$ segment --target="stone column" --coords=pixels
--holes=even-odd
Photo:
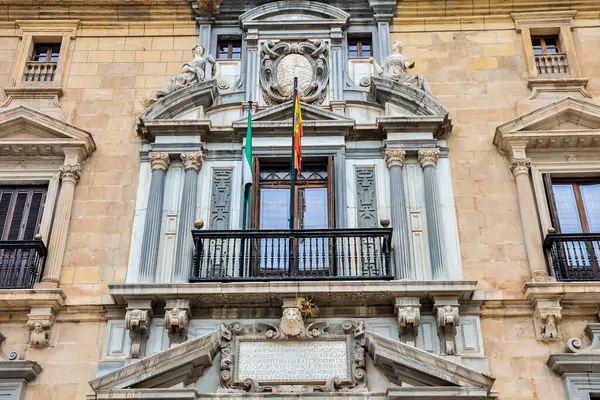
[[[141,250],[139,272],[139,282],[150,283],[154,282],[160,241],[165,181],[167,169],[170,161],[168,153],[152,152],[149,156],[151,164],[152,175],[148,198],[143,237]]]
[[[531,277],[533,281],[549,281],[549,275],[547,271],[542,245],[536,206],[533,192],[529,177],[529,172],[531,165],[531,160],[528,158],[513,158],[511,161],[511,170],[515,176],[520,212],[525,244],[531,273]]]
[[[344,75],[344,62],[347,62],[344,56],[342,45],[343,34],[342,33],[341,28],[332,28],[330,33],[331,43],[331,79],[332,95],[330,99],[334,101],[343,99]]]
[[[60,167],[60,171],[61,187],[52,227],[52,231],[48,247],[48,254],[46,262],[44,276],[39,286],[40,287],[54,288],[58,286],[66,245],[69,224],[70,220],[75,188],[80,178],[81,167],[78,163],[71,165],[64,165]]]
[[[255,28],[250,28],[246,34],[246,51],[243,62],[245,62],[245,79],[246,101],[258,102],[258,96],[257,92],[259,75],[260,60],[258,44],[258,30]]]
[[[198,185],[198,175],[204,160],[204,154],[200,151],[195,152],[181,154],[181,158],[184,164],[185,174],[179,217],[179,222],[177,234],[176,259],[174,269],[173,283],[188,283],[191,273],[193,251],[193,247],[191,231],[195,219]]]
[[[405,157],[405,150],[398,148],[390,148],[385,151],[385,157],[386,165],[389,171],[390,181],[391,215],[391,220],[393,229],[392,248],[396,273],[396,279],[414,279],[414,270],[411,265],[411,253],[408,231],[408,221],[403,179],[403,169]]]
[[[418,151],[418,160],[423,169],[424,177],[425,201],[430,255],[432,270],[432,277],[434,280],[445,277],[445,270],[443,232],[436,169],[441,152],[437,149],[423,149]]]

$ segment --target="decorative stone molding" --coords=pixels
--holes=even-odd
[[[280,325],[282,332],[286,335],[292,337],[298,336],[305,331],[304,319],[300,310],[302,306],[300,298],[285,298],[283,301],[283,312]]]
[[[456,355],[455,337],[458,325],[459,327],[460,321],[459,310],[457,306],[447,304],[436,307],[436,319],[438,330],[438,334],[445,347],[445,353],[448,355]]]
[[[399,166],[403,167],[405,163],[406,150],[399,148],[389,148],[391,149],[386,149],[384,155],[385,159],[386,167],[389,168],[393,166]]]
[[[164,152],[149,152],[149,158],[152,170],[158,169],[167,170],[170,163],[170,158],[168,153]]]
[[[568,352],[579,354],[600,354],[600,323],[590,323],[585,327],[584,331],[585,335],[591,339],[591,344],[587,347],[581,348],[582,344],[582,340],[576,337],[570,338],[567,343]]]
[[[529,158],[512,158],[510,164],[510,168],[514,175],[516,176],[520,174],[529,174],[529,171],[531,167],[531,159]]]
[[[254,326],[232,323],[226,326],[222,324],[219,332],[221,343],[221,371],[219,377],[219,390],[226,392],[248,392],[301,393],[314,392],[363,391],[367,390],[366,359],[366,352],[363,346],[365,334],[364,322],[346,321],[339,325],[331,326],[326,321],[317,321],[310,324],[298,335],[292,338],[284,332],[282,325],[259,323]],[[292,371],[285,368],[286,364],[303,363],[312,365],[310,374],[302,374],[302,368]],[[262,350],[269,351],[268,363],[273,371],[265,371],[265,366],[258,368],[254,364],[263,362],[260,354]],[[312,362],[320,359],[328,360],[318,367]],[[341,375],[332,377],[332,373]]]
[[[261,58],[260,83],[265,101],[269,104],[283,103],[292,99],[293,93],[294,75],[298,74],[298,88],[300,100],[306,103],[322,104],[327,94],[326,89],[329,81],[328,46],[323,40],[310,40],[300,43],[287,43],[268,40],[263,43],[261,51]]]
[[[31,313],[28,314],[28,319],[27,326],[30,332],[30,338],[29,345],[33,347],[46,347],[50,346],[51,331],[55,321],[54,313],[51,308],[32,308]]]
[[[399,334],[401,341],[411,346],[416,347],[416,339],[421,320],[420,311],[421,306],[419,297],[401,297],[395,299],[395,304],[397,315]]]
[[[204,152],[200,151],[196,152],[182,153],[181,155],[181,159],[184,164],[184,170],[193,169],[199,172],[205,160]]]
[[[61,181],[65,182],[66,181],[73,182],[71,183],[78,184],[81,175],[82,169],[81,164],[76,164],[74,165],[64,165],[59,168],[60,172]]]
[[[130,358],[142,358],[145,354],[145,348],[148,337],[148,331],[152,314],[152,309],[144,309],[135,308],[127,310],[125,318],[125,326],[129,333],[131,343]]]
[[[436,167],[440,157],[440,150],[437,148],[433,149],[420,149],[418,152],[418,160],[422,168],[428,167],[429,166]]]
[[[559,329],[559,324],[561,320],[562,316],[561,312],[562,308],[558,299],[535,299],[534,324],[537,339],[541,341],[558,341],[563,339]]]
[[[170,341],[170,347],[180,344],[187,341],[188,335],[189,320],[191,316],[191,309],[188,300],[175,299],[177,300],[167,300],[165,310],[165,314],[164,323],[167,330]]]

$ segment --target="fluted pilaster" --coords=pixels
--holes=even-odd
[[[64,165],[60,167],[60,171],[61,187],[52,227],[52,232],[48,247],[48,254],[46,262],[44,276],[41,282],[41,286],[56,287],[58,286],[64,255],[74,195],[75,187],[80,179],[81,167],[78,163],[74,165]]]
[[[423,169],[424,177],[425,199],[430,256],[432,271],[432,279],[444,278],[446,274],[445,268],[444,245],[439,193],[437,182],[436,170],[440,155],[440,151],[436,148],[419,150],[418,155],[418,160]]]
[[[198,174],[204,161],[204,154],[199,150],[198,152],[182,153],[181,158],[184,164],[185,174],[183,190],[181,200],[177,238],[176,257],[173,280],[175,282],[188,282],[191,275],[193,248],[191,232],[195,218],[198,180]]]
[[[160,240],[160,236],[166,172],[170,161],[168,153],[160,153],[154,152],[149,155],[151,165],[152,175],[148,198],[140,260],[139,275],[139,281],[146,283],[154,283]]]
[[[397,279],[414,279],[414,270],[411,266],[411,251],[409,237],[408,221],[404,185],[403,169],[406,151],[398,148],[396,149],[387,149],[385,152],[385,159],[386,165],[389,171],[390,181],[391,213],[391,220],[393,229],[392,244]]]
[[[515,176],[519,205],[520,214],[522,223],[525,244],[529,262],[532,279],[539,281],[545,281],[549,280],[549,275],[547,271],[544,256],[542,250],[542,244],[536,206],[532,187],[529,177],[529,171],[531,167],[531,160],[528,158],[513,158],[511,161],[511,170]]]

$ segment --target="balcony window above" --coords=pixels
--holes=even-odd
[[[61,43],[35,43],[33,51],[31,61],[40,62],[58,62],[59,58]]]
[[[359,38],[361,39],[353,38],[348,38],[348,48],[349,52],[348,54],[349,58],[353,58],[372,57],[372,46],[371,39],[367,38]]]
[[[228,60],[237,60],[241,59],[241,46],[242,48],[241,40],[221,39],[218,42],[217,59]]]
[[[548,36],[537,36],[532,37],[532,45],[534,54],[556,54],[560,53],[559,43],[559,39],[557,35],[552,35]]]
[[[2,230],[0,240],[0,288],[31,288],[36,281],[42,270],[46,253],[46,249],[42,241],[33,239],[39,230],[47,191],[45,187],[26,186],[22,187],[0,187],[0,226]]]

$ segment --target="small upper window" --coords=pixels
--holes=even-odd
[[[354,39],[350,38],[348,41],[349,57],[351,58],[368,57],[372,56],[372,43],[370,39],[366,38]]]
[[[32,57],[32,61],[39,62],[58,62],[59,58],[60,48],[61,47],[60,43],[38,43],[34,45]]]
[[[560,52],[558,36],[554,35],[548,36],[540,36],[532,37],[532,45],[534,54],[556,54]]]
[[[46,197],[46,188],[33,186],[29,187],[10,187],[2,186],[0,189],[0,240],[32,240],[39,231],[43,209]]]
[[[241,40],[218,40],[218,46],[217,59],[232,59],[236,60],[241,59]]]

